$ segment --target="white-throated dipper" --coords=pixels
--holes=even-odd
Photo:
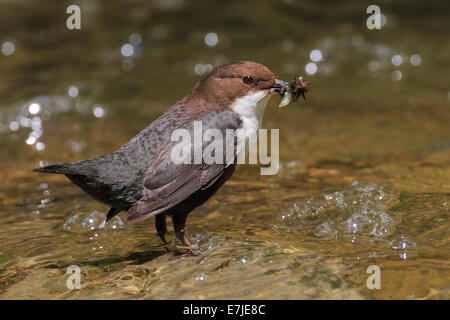
[[[227,129],[259,130],[264,110],[271,95],[278,92],[282,97],[292,84],[277,79],[269,69],[259,63],[247,61],[229,63],[214,69],[194,87],[192,91],[137,135],[115,152],[92,159],[47,166],[34,170],[38,172],[64,174],[75,184],[95,199],[112,207],[107,214],[107,221],[123,210],[127,210],[127,221],[136,222],[155,216],[156,230],[162,241],[166,244],[166,216],[171,215],[176,236],[184,245],[189,246],[184,232],[187,215],[195,208],[207,201],[232,175],[237,164],[231,162],[207,164],[196,164],[174,163],[170,157],[171,151],[176,144],[171,138],[173,130],[182,128],[193,131],[193,121],[202,121],[203,130],[211,128],[217,129],[224,134]],[[245,152],[245,147],[243,151],[235,151],[235,160],[238,152]]]

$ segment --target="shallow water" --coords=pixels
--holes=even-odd
[[[153,3],[108,1],[108,5],[89,1],[81,2],[83,12],[82,31],[69,31],[64,27],[65,8],[46,1],[0,2],[0,74],[0,269],[0,298],[94,299],[99,298],[188,299],[324,299],[449,299],[450,130],[448,57],[450,50],[444,25],[447,20],[442,2],[434,12],[419,2],[408,2],[409,11],[394,3],[381,8],[388,21],[381,31],[365,29],[365,5],[346,4],[321,6],[312,1],[300,5],[288,0],[274,5],[270,1],[228,2],[213,7],[208,1],[154,1]],[[199,255],[195,257],[166,252],[154,230],[154,220],[128,226],[123,213],[105,225],[106,208],[72,185],[64,176],[34,174],[31,169],[39,165],[88,158],[115,150],[189,91],[209,68],[235,59],[260,61],[286,81],[300,73],[314,84],[308,101],[277,110],[278,98],[272,100],[265,115],[265,128],[279,128],[281,168],[276,176],[260,176],[258,166],[242,166],[218,194],[188,217],[188,235]],[[73,264],[81,268],[81,290],[68,290],[66,269]],[[381,289],[368,290],[366,269],[373,264],[381,269]],[[318,57],[316,49],[322,56],[315,74],[307,74],[304,67]],[[205,34],[217,33],[218,43],[210,48],[205,42]],[[131,42],[135,54],[125,57],[130,47],[122,47]],[[172,252],[184,250],[171,243]]]

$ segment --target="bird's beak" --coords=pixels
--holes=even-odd
[[[284,81],[277,78],[275,81],[275,83],[271,86],[270,91],[278,93],[283,97],[285,94],[289,89],[290,83]]]

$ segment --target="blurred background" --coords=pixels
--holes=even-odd
[[[235,1],[217,2],[198,0],[20,1],[0,0],[0,298],[139,298],[178,299],[238,298],[293,299],[350,298],[449,299],[450,128],[449,7],[448,1],[380,1],[382,29],[370,31],[366,26],[368,1]],[[204,253],[197,257],[180,257],[165,253],[154,230],[153,219],[132,227],[126,224],[123,213],[106,226],[101,223],[108,209],[86,195],[62,176],[40,175],[30,171],[37,166],[93,157],[116,150],[187,93],[212,68],[234,60],[260,61],[284,81],[302,75],[313,84],[309,99],[278,110],[279,98],[273,98],[265,113],[264,127],[280,129],[281,170],[276,176],[260,176],[258,166],[243,166],[213,199],[190,215],[188,225],[191,241]],[[82,289],[70,291],[66,286],[66,267],[77,264],[82,270]],[[382,290],[368,290],[366,268],[375,264],[381,267]],[[67,8],[71,3],[81,7],[81,30],[66,29]]]

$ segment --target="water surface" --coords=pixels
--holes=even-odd
[[[87,299],[108,298],[169,299],[449,299],[450,130],[448,57],[450,52],[444,1],[432,5],[410,0],[407,7],[396,2],[381,7],[388,21],[382,30],[372,31],[365,28],[365,3],[320,4],[315,2],[230,1],[215,5],[207,1],[142,1],[79,2],[83,12],[82,31],[68,31],[65,26],[65,6],[48,1],[0,2],[0,18],[0,146],[0,298]],[[188,235],[200,255],[194,257],[165,252],[155,231],[153,218],[138,225],[127,225],[123,212],[106,226],[102,222],[108,208],[91,199],[62,176],[37,174],[30,171],[40,165],[94,157],[117,149],[189,91],[210,68],[234,60],[254,60],[264,64],[285,81],[300,73],[314,84],[308,101],[277,110],[278,98],[271,100],[265,115],[265,128],[280,128],[280,154],[282,166],[277,176],[260,176],[258,166],[242,166],[217,195],[188,217]],[[81,290],[68,290],[66,268],[72,264],[81,267]],[[381,267],[381,290],[369,290],[366,285],[369,265]]]

